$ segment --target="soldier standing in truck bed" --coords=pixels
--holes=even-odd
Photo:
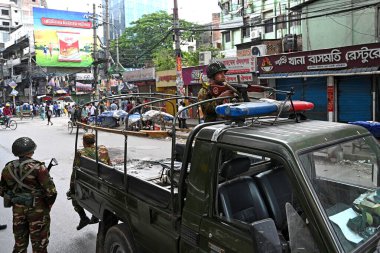
[[[26,137],[22,137],[15,140],[12,146],[12,153],[20,159],[12,161],[7,163],[2,172],[1,179],[1,186],[0,195],[4,197],[4,206],[13,208],[13,230],[15,241],[13,252],[27,252],[29,240],[29,234],[32,245],[33,252],[43,253],[47,251],[47,247],[49,242],[50,228],[50,211],[55,201],[57,194],[55,186],[48,170],[43,163],[33,159],[32,157],[37,146],[32,139]]]

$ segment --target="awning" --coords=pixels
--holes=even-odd
[[[356,68],[340,70],[328,70],[314,71],[300,72],[278,73],[262,74],[257,78],[262,79],[268,79],[289,78],[295,78],[310,77],[331,76],[344,76],[361,75],[365,75],[380,74],[379,67],[369,67],[365,68]]]

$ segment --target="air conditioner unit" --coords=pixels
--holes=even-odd
[[[200,52],[199,55],[199,65],[208,65],[210,63],[211,59],[211,51],[203,51],[205,52]]]
[[[267,54],[267,46],[263,44],[264,45],[259,45],[251,46],[251,55],[256,56],[262,56]]]
[[[257,29],[253,29],[250,34],[250,38],[253,39],[261,39],[261,30]]]
[[[283,40],[283,44],[284,52],[292,52],[297,51],[297,35],[295,34],[288,34],[284,36]]]

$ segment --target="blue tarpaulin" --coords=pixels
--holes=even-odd
[[[358,125],[364,127],[370,132],[374,135],[375,138],[380,138],[380,122],[366,121],[356,121],[354,122],[347,122],[350,124]]]

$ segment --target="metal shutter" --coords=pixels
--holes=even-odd
[[[295,91],[295,95],[293,96],[293,100],[302,100],[314,103],[314,109],[305,113],[310,119],[327,120],[327,77],[319,77],[317,78],[308,78],[305,80],[302,78],[278,79],[277,78],[276,83],[277,89],[282,90],[290,90],[291,87],[294,87]],[[277,100],[284,100],[286,96],[282,95],[277,95]]]
[[[364,121],[368,121],[372,120],[372,93],[371,76],[353,76],[351,77],[343,77],[338,79],[338,121],[341,122]]]

